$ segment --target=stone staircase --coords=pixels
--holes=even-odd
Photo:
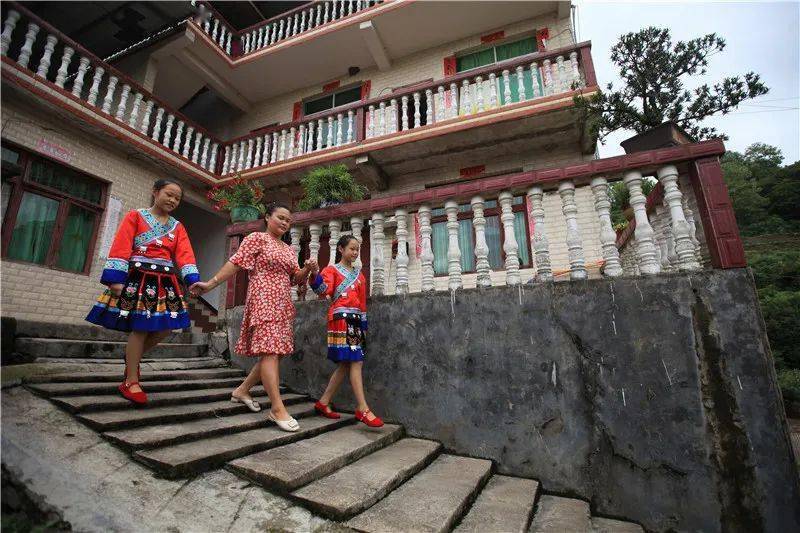
[[[242,370],[216,367],[213,362],[204,368],[145,373],[143,383],[151,401],[146,408],[135,408],[115,393],[120,376],[115,372],[87,372],[41,375],[26,379],[26,387],[64,409],[163,478],[193,478],[207,471],[223,468],[248,481],[302,505],[317,514],[340,522],[344,528],[360,531],[430,531],[641,532],[640,525],[591,516],[588,502],[544,494],[536,480],[497,475],[491,461],[447,453],[438,442],[406,436],[403,426],[388,424],[379,429],[369,429],[345,413],[338,421],[315,416],[312,398],[286,390],[282,392],[290,414],[300,419],[301,431],[286,434],[265,418],[269,403],[262,390],[253,389],[262,404],[261,413],[252,413],[243,405],[229,402],[231,389],[244,377]]]

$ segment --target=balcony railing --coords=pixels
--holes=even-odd
[[[207,172],[214,173],[221,141],[201,126],[172,108],[128,76],[106,63],[19,4],[11,1],[0,37],[0,54],[5,62],[16,61],[15,65],[56,89],[130,130],[137,132],[145,141],[162,145],[164,149]]]
[[[520,247],[529,244],[517,242],[514,229],[513,201],[516,196],[525,195],[530,228],[530,247],[534,260],[526,275],[537,282],[550,282],[559,276],[552,263],[550,235],[564,235],[569,264],[563,273],[573,280],[587,279],[589,266],[584,248],[600,250],[600,274],[605,277],[640,274],[651,275],[663,272],[700,270],[705,262],[714,269],[745,266],[743,251],[722,177],[718,157],[725,152],[721,141],[708,141],[559,167],[489,178],[298,213],[290,232],[292,244],[300,254],[301,237],[308,235],[307,257],[318,259],[324,228],[330,237],[329,243],[335,243],[349,221],[350,232],[362,241],[363,229],[369,231],[371,247],[371,294],[404,294],[415,290],[428,291],[437,289],[434,278],[431,215],[432,209],[443,206],[447,217],[447,287],[451,290],[464,288],[458,223],[460,204],[467,201],[471,207],[475,258],[477,287],[492,286],[484,214],[485,200],[497,198],[501,211],[500,220],[505,229],[503,242],[505,285],[519,285],[523,280],[519,257]],[[628,265],[617,247],[610,216],[609,184],[621,180],[629,191],[636,222]],[[589,236],[579,227],[579,206],[575,199],[577,190],[590,188],[598,234]],[[388,218],[394,218],[397,253],[394,263],[394,287],[388,287],[385,226]],[[648,213],[641,185],[644,176],[656,176],[663,194],[652,196],[659,204]],[[260,229],[263,221],[229,228],[231,254],[243,234]],[[244,278],[230,281],[228,307],[244,302]],[[544,197],[557,194],[564,218],[546,215]],[[410,280],[409,264],[413,258],[419,280]],[[407,246],[416,225],[416,246]],[[566,228],[549,228],[553,223],[564,223]]]
[[[243,56],[288,40],[335,21],[340,20],[382,3],[384,1],[348,0],[337,0],[329,1],[321,0],[307,4],[239,31],[234,31],[229,23],[207,1],[200,4],[204,10],[200,24],[203,30],[219,48],[231,57]]]
[[[264,129],[233,140],[225,144],[221,172],[223,176],[237,172],[266,167],[289,160],[366,141],[391,136],[437,124],[456,121],[483,113],[490,113],[526,102],[534,102],[597,84],[590,54],[590,43],[582,43],[575,46],[529,55],[466,72],[431,83],[410,88],[363,102],[358,102],[307,117],[301,120]]]

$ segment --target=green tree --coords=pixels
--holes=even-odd
[[[714,128],[700,126],[703,119],[718,113],[726,114],[737,107],[741,102],[767,93],[768,89],[754,72],[724,78],[712,85],[702,84],[691,92],[684,87],[684,79],[706,74],[709,57],[726,49],[725,40],[713,33],[684,42],[673,43],[669,29],[648,27],[636,32],[622,35],[611,50],[611,60],[618,68],[625,87],[616,91],[610,82],[606,90],[591,98],[576,97],[576,105],[586,111],[590,126],[601,141],[611,132],[621,129],[627,129],[642,133],[666,121],[673,121],[698,140],[714,137],[727,138],[717,133]]]

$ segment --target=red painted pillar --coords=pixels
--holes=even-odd
[[[720,163],[718,157],[710,157],[696,160],[690,163],[690,178],[697,201],[698,207],[710,253],[713,268],[723,269],[745,267],[746,261],[743,247],[727,187],[724,181]]]

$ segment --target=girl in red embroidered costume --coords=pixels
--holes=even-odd
[[[222,283],[241,269],[249,270],[249,281],[244,314],[239,339],[234,350],[239,355],[260,358],[244,381],[232,394],[231,401],[244,403],[253,411],[260,411],[260,405],[250,397],[250,389],[261,381],[271,401],[271,409],[267,417],[285,431],[297,431],[300,425],[287,411],[282,401],[279,390],[279,358],[293,353],[293,323],[296,312],[290,291],[292,284],[305,284],[309,274],[317,274],[318,268],[315,261],[307,261],[301,270],[295,250],[281,240],[291,224],[291,214],[288,208],[281,204],[272,204],[267,209],[266,219],[267,231],[252,233],[244,238],[238,250],[210,281],[196,283],[189,289],[194,294],[201,294]]]
[[[371,412],[366,402],[363,386],[362,371],[364,356],[364,344],[367,329],[366,282],[363,274],[352,265],[358,257],[361,243],[351,235],[345,235],[337,242],[337,264],[327,266],[319,273],[311,284],[311,288],[318,294],[330,297],[331,303],[327,314],[328,332],[328,359],[338,364],[323,395],[315,405],[316,410],[326,417],[335,419],[341,416],[331,408],[330,402],[347,374],[358,405],[355,414],[356,419],[371,427],[383,427],[383,421]]]
[[[85,319],[109,329],[130,332],[126,349],[126,363],[125,378],[119,389],[125,398],[137,404],[147,403],[146,395],[139,384],[139,364],[143,353],[154,347],[174,330],[190,327],[190,319],[178,273],[188,286],[200,280],[193,251],[185,227],[169,214],[180,204],[183,190],[179,184],[170,180],[163,179],[154,182],[152,207],[130,211],[121,222],[109,253],[100,281],[108,287]]]

